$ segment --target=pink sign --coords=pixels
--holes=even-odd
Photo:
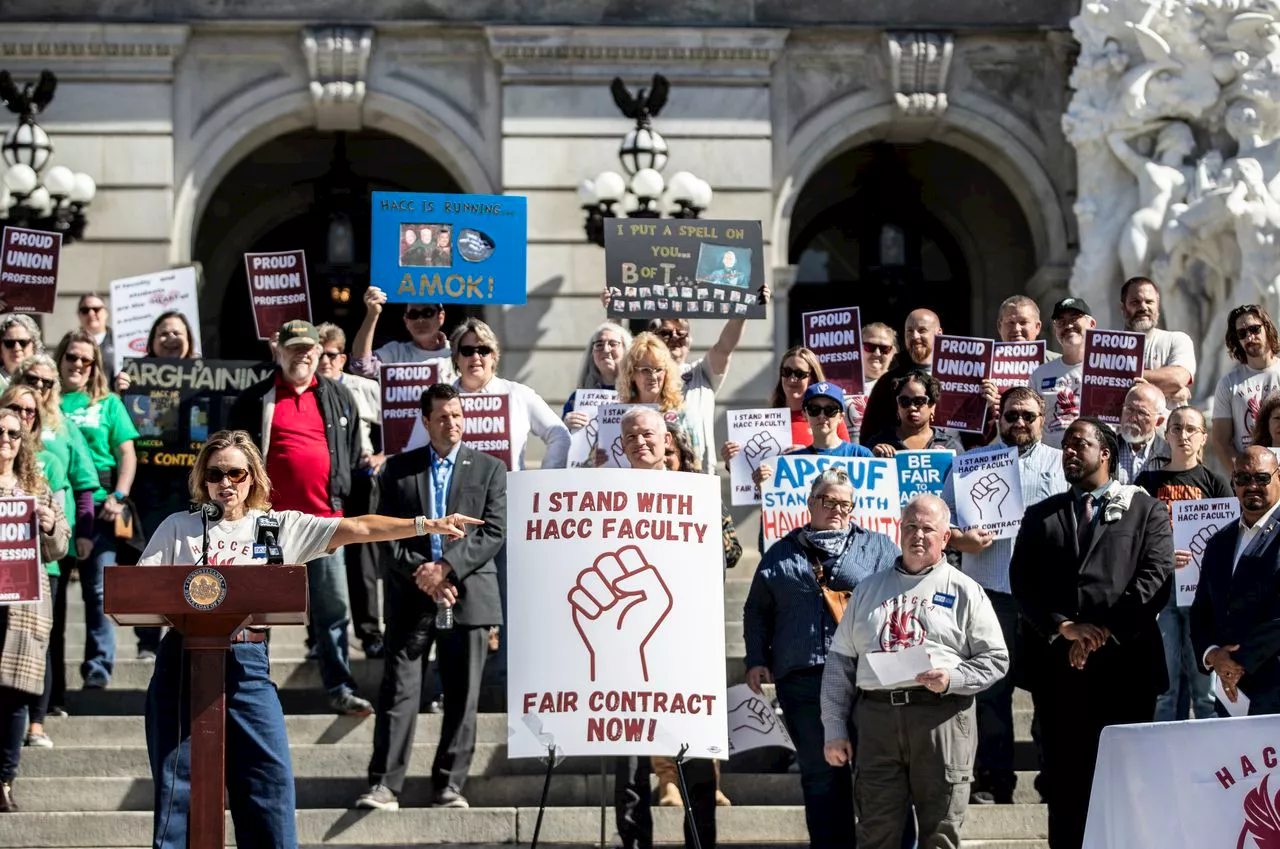
[[[941,393],[933,421],[934,426],[979,433],[983,432],[987,419],[987,403],[981,383],[991,377],[994,344],[992,340],[966,337],[939,335],[934,338],[933,375],[941,384]]]
[[[1007,390],[1016,386],[1028,386],[1031,373],[1045,361],[1046,342],[1042,340],[1012,342],[995,342],[991,379],[1002,395]]]
[[[62,234],[16,227],[5,227],[0,242],[0,298],[5,303],[5,312],[32,313],[52,313],[56,298],[56,286],[62,239]]]
[[[860,311],[857,307],[809,312],[802,314],[803,345],[813,351],[822,367],[825,380],[836,384],[848,395],[862,395],[864,384],[861,339]]]
[[[286,321],[298,319],[311,320],[307,272],[304,250],[273,253],[248,253],[244,255],[257,333],[260,340],[269,340]]]
[[[1082,373],[1081,416],[1094,416],[1107,424],[1119,424],[1125,396],[1137,377],[1142,375],[1146,335],[1140,332],[1087,329],[1085,333],[1085,349]]]
[[[386,455],[402,453],[409,442],[415,426],[421,418],[421,397],[423,392],[438,381],[438,366],[434,363],[382,364],[379,373],[382,404],[382,434],[383,450]]]

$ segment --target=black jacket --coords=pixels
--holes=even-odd
[[[442,558],[452,566],[452,581],[460,590],[455,610],[455,620],[459,625],[482,626],[503,624],[497,570],[494,559],[506,540],[506,468],[502,462],[462,445],[458,453],[449,488],[445,514],[460,513],[484,520],[485,524],[468,528],[465,537],[443,543]],[[430,448],[424,447],[389,458],[379,478],[378,514],[406,518],[431,514],[432,484],[430,477]],[[413,573],[420,564],[432,560],[430,537],[414,537],[387,543],[389,580],[395,581],[407,598],[421,600],[432,616],[436,605],[414,585]]]
[[[1026,661],[1039,674],[1029,684],[1036,687],[1047,676],[1066,679],[1083,674],[1069,666],[1069,640],[1056,636],[1059,625],[1066,620],[1107,627],[1114,637],[1089,657],[1080,684],[1092,688],[1118,687],[1155,696],[1169,688],[1162,641],[1156,620],[1172,592],[1173,550],[1169,512],[1163,503],[1140,491],[1134,491],[1130,505],[1113,523],[1098,518],[1086,553],[1078,551],[1074,488],[1027,507],[1010,564],[1011,587],[1031,632]]]
[[[351,494],[352,474],[357,472],[360,459],[358,408],[354,397],[346,387],[335,381],[317,375],[315,391],[319,408],[324,421],[330,459],[329,497],[333,510],[341,510],[345,499]],[[264,443],[264,427],[267,404],[274,406],[277,377],[280,373],[278,368],[271,375],[248,389],[237,400],[231,410],[230,427],[248,432],[265,457],[269,446]]]
[[[1280,531],[1280,517],[1273,516],[1243,552],[1233,574],[1234,554],[1239,537],[1240,521],[1232,522],[1210,538],[1202,557],[1200,578],[1191,612],[1191,636],[1197,662],[1201,662],[1206,651],[1212,646],[1240,645],[1240,649],[1230,655],[1247,670],[1239,682],[1239,689],[1250,698],[1250,715],[1280,713]]]

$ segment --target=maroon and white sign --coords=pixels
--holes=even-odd
[[[35,603],[42,600],[44,566],[40,559],[38,519],[36,499],[28,497],[0,497],[0,605]]]
[[[983,392],[982,382],[991,377],[994,343],[991,339],[939,335],[934,338],[933,367],[932,375],[941,383],[941,392],[933,420],[934,426],[979,433],[983,432],[987,419],[987,402]]]
[[[463,443],[474,450],[488,454],[503,462],[508,470],[513,470],[513,457],[510,432],[510,399],[508,395],[475,393],[460,395],[464,414],[464,428]]]
[[[286,321],[298,319],[311,320],[308,281],[304,250],[273,253],[246,253],[244,257],[257,333],[260,340],[269,340]]]
[[[1011,342],[995,342],[992,366],[992,381],[1002,395],[1007,390],[1016,386],[1028,386],[1031,373],[1045,361],[1046,344],[1044,340]]]
[[[7,312],[31,313],[52,313],[56,298],[56,286],[62,240],[62,234],[15,227],[5,227],[0,242],[0,298],[4,301]]]
[[[825,380],[839,386],[848,395],[862,395],[864,383],[861,338],[860,311],[858,307],[851,307],[802,313],[802,345],[813,351],[822,367]]]
[[[416,426],[421,427],[421,394],[438,380],[438,366],[434,363],[400,364],[382,364],[379,371],[382,409],[382,431],[383,452],[388,455],[398,454],[406,450]]]
[[[1085,347],[1082,373],[1081,416],[1093,416],[1108,424],[1119,424],[1125,396],[1137,377],[1142,375],[1146,335],[1140,332],[1088,329],[1085,332]]]

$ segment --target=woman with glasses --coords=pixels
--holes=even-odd
[[[74,508],[67,513],[73,532],[74,546],[59,563],[59,573],[65,578],[92,552],[95,509],[94,495],[99,485],[98,475],[84,437],[79,428],[61,414],[61,395],[55,362],[45,353],[24,359],[14,374],[13,386],[22,385],[32,390],[37,401],[42,444],[65,464],[74,499]],[[54,588],[53,629],[50,639],[52,678],[47,715],[66,716],[65,640],[67,580],[59,580]],[[31,745],[49,745],[37,738]]]
[[[94,500],[98,513],[93,524],[93,546],[89,557],[78,563],[86,620],[85,659],[81,668],[85,688],[101,689],[109,683],[115,656],[115,629],[103,611],[103,568],[117,562],[117,519],[132,523],[133,516],[123,516],[136,471],[135,440],[138,434],[119,396],[109,392],[100,351],[92,336],[83,331],[72,331],[62,340],[56,353],[62,392],[61,411],[83,434],[99,478]]]
[[[403,323],[411,338],[406,341],[391,341],[374,351],[373,344],[376,327],[387,300],[385,292],[377,286],[369,286],[363,298],[366,310],[365,317],[354,338],[350,364],[352,372],[370,379],[378,379],[381,365],[386,364],[431,362],[439,368],[438,381],[449,382],[456,376],[448,339],[442,331],[446,313],[443,304],[404,304]]]
[[[75,526],[76,496],[68,472],[67,462],[61,454],[52,449],[40,439],[43,429],[38,392],[31,387],[15,382],[0,397],[0,410],[11,411],[20,417],[25,432],[35,436],[37,466],[63,510],[73,534]],[[29,704],[28,726],[25,746],[45,748],[53,746],[44,729],[44,721],[49,711],[54,679],[52,633],[45,668],[45,686],[41,694],[33,698]],[[57,559],[45,563],[51,600],[59,597],[59,586],[63,579],[61,565]],[[92,474],[86,454],[84,461],[87,467],[79,484],[87,497],[90,521],[92,516],[92,492],[96,484],[96,476]],[[53,632],[61,634],[65,626],[65,591],[63,591],[61,622],[55,604],[53,611]],[[64,653],[60,647],[56,657],[56,663],[63,663]]]
[[[850,768],[829,766],[824,755],[824,732],[819,703],[826,660],[848,596],[860,582],[877,572],[893,568],[900,549],[884,534],[866,531],[851,521],[855,495],[846,471],[830,467],[814,479],[808,500],[810,522],[784,536],[765,553],[753,577],[743,613],[748,687],[760,695],[765,683],[774,683],[785,723],[795,744],[811,848],[824,849],[854,844],[853,777]]]
[[[482,522],[456,513],[441,519],[373,516],[326,518],[295,511],[271,511],[271,484],[259,451],[245,431],[221,431],[213,434],[200,451],[189,477],[191,499],[201,504],[218,503],[223,509],[222,519],[208,523],[209,556],[204,558],[202,517],[182,510],[166,518],[149,541],[138,565],[261,565],[267,558],[254,556],[255,520],[268,515],[279,522],[278,542],[287,563],[306,563],[348,544],[372,543],[435,534],[451,539],[464,537],[466,526]],[[231,638],[227,660],[227,797],[239,846],[297,847],[294,782],[282,708],[270,674],[265,630],[243,629]],[[189,664],[183,664],[183,636],[172,629],[163,639],[146,700],[146,731],[154,788],[154,846],[160,849],[186,849],[190,799],[190,727],[185,702],[190,691]],[[436,600],[452,604],[452,589]]]
[[[194,334],[188,319],[181,311],[169,310],[157,317],[150,328],[145,356],[150,358],[197,359],[201,356],[194,348]],[[121,372],[115,376],[115,390],[122,392],[131,386],[131,379],[128,374]]]
[[[0,607],[0,726],[3,730],[3,752],[0,756],[0,813],[18,811],[12,790],[28,728],[27,713],[29,704],[45,691],[48,642],[52,624],[51,593],[43,569],[41,602]],[[37,467],[36,453],[38,442],[35,434],[24,429],[22,417],[11,409],[0,409],[0,498],[29,496],[36,499],[41,561],[56,561],[65,554],[71,533],[60,500],[55,497]]]
[[[863,352],[862,367],[864,384],[862,396],[851,399],[846,409],[846,417],[852,441],[860,442],[862,420],[867,400],[878,381],[890,368],[898,352],[898,339],[896,331],[883,322],[875,322],[862,326],[862,346]]]
[[[845,409],[845,396],[840,387],[832,383],[821,382],[812,384],[804,394],[803,407],[812,435],[810,443],[802,447],[795,447],[784,453],[845,457],[872,457],[872,452],[864,446],[839,438],[839,426],[842,422]],[[773,465],[767,461],[760,464],[753,473],[753,480],[759,487],[773,475]],[[763,551],[763,536],[760,544]]]
[[[0,357],[0,389],[7,386],[20,363],[26,358],[44,352],[40,331],[33,319],[26,315],[11,314],[3,317],[0,321]]]
[[[576,387],[584,389],[615,389],[619,366],[632,341],[631,333],[617,323],[605,322],[598,326],[590,338],[580,369]],[[576,388],[566,402],[562,411],[563,421],[572,433],[586,426],[590,420],[587,413],[575,411]]]
[[[922,371],[914,370],[894,380],[892,389],[897,405],[898,426],[863,441],[872,446],[872,453],[879,457],[893,457],[898,450],[949,449],[961,454],[964,448],[957,434],[953,431],[933,427],[933,420],[940,391],[940,384],[932,375]]]
[[[685,407],[680,371],[666,344],[655,333],[643,332],[635,337],[620,365],[617,385],[620,404],[647,404],[655,406],[662,414],[665,422],[674,422],[688,438],[696,457],[704,456],[700,430],[695,427]],[[602,451],[611,451],[621,458],[621,448],[613,446],[601,446],[596,459],[602,459]],[[714,469],[702,470],[714,475]]]
[[[1176,588],[1180,576],[1193,559],[1190,550],[1174,550],[1175,588],[1157,621],[1162,638],[1170,688],[1156,700],[1155,718],[1157,722],[1189,719],[1194,710],[1194,718],[1212,718],[1216,716],[1208,675],[1201,673],[1190,635],[1190,601],[1179,606]],[[1228,498],[1234,495],[1226,480],[1201,464],[1208,436],[1204,415],[1193,407],[1183,406],[1171,412],[1165,429],[1171,460],[1160,469],[1143,471],[1134,483],[1152,496],[1165,502],[1172,513],[1174,501]]]

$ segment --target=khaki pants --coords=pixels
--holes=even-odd
[[[973,697],[949,697],[930,703],[897,706],[860,697],[856,705],[857,748],[855,761],[854,792],[859,849],[899,849],[908,809],[914,804],[917,818],[920,849],[959,849],[960,831],[969,800],[977,742],[974,701]]]

